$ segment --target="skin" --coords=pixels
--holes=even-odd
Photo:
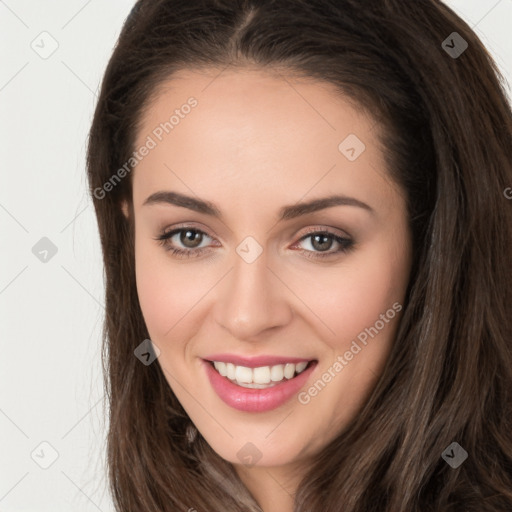
[[[294,491],[308,466],[308,459],[339,435],[364,404],[382,371],[394,339],[400,315],[396,315],[308,404],[301,404],[295,397],[275,410],[262,413],[241,412],[226,405],[211,387],[200,360],[212,353],[225,352],[251,356],[265,354],[303,357],[320,361],[303,390],[307,390],[349,348],[353,340],[397,302],[403,304],[411,265],[411,242],[403,192],[389,179],[377,141],[375,121],[353,106],[329,84],[311,80],[294,80],[254,68],[233,70],[181,71],[169,80],[145,113],[135,146],[140,147],[155,128],[193,95],[199,103],[133,170],[133,205],[137,288],[141,307],[151,339],[161,351],[158,359],[169,384],[199,431],[217,454],[234,465],[238,473],[265,512],[292,512]],[[195,246],[210,248],[205,254],[183,260],[174,256],[154,238],[182,223],[206,233]],[[353,197],[371,206],[373,213],[356,206],[335,206],[290,220],[277,221],[278,210],[283,206],[328,196],[335,193]],[[222,220],[178,206],[167,204],[142,205],[149,195],[167,189],[213,202],[222,212]],[[326,229],[355,241],[351,251],[334,253],[341,246],[331,236],[319,246],[312,237],[304,238],[309,228]],[[350,134],[355,134],[367,147],[355,161],[349,161],[337,147]],[[252,236],[262,248],[262,254],[252,263],[245,262],[235,250],[247,236]],[[250,441],[262,455],[253,467],[244,466],[236,453]],[[194,247],[178,234],[168,244],[186,250]],[[329,258],[307,259],[307,252],[312,256],[331,251]],[[129,206],[125,204],[122,211],[130,216]]]

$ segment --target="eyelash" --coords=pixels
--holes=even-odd
[[[175,235],[185,231],[191,231],[195,233],[201,234],[211,238],[206,232],[192,227],[182,226],[169,231],[161,233],[155,240],[175,257],[182,258],[198,257],[209,250],[208,248],[190,249],[182,249],[170,246],[170,239]],[[326,252],[313,251],[302,249],[299,250],[304,253],[307,258],[314,259],[320,259],[330,257],[336,254],[347,253],[354,248],[354,241],[348,238],[344,238],[328,230],[318,230],[312,229],[299,239],[297,243],[312,237],[312,235],[325,235],[332,238],[335,241],[339,243],[341,247],[338,250]],[[314,257],[311,253],[315,254]]]

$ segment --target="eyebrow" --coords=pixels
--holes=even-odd
[[[355,198],[342,195],[332,195],[327,197],[315,199],[308,202],[299,203],[282,207],[279,211],[279,220],[288,220],[320,210],[335,206],[352,206],[359,207],[366,210],[370,213],[375,215],[375,211],[367,204]],[[210,202],[175,192],[169,191],[160,191],[152,194],[144,201],[143,206],[157,204],[170,204],[185,208],[220,219],[222,219],[222,215],[220,211],[214,204]]]

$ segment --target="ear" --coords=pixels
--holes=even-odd
[[[125,200],[124,199],[121,203],[121,208],[122,212],[127,219],[129,218],[129,206],[127,201]]]

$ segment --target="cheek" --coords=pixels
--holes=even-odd
[[[319,336],[337,350],[344,350],[361,332],[375,324],[396,302],[403,303],[408,276],[407,250],[397,252],[384,238],[382,242],[373,244],[371,249],[352,254],[345,264],[328,267],[319,266],[314,272],[307,271],[300,265],[280,268],[284,281],[289,283],[296,294],[306,306],[301,315],[311,318],[311,325],[317,325]],[[197,327],[194,321],[202,310],[201,306],[195,308],[219,279],[219,271],[205,270],[203,274],[198,273],[198,266],[175,264],[165,250],[157,245],[136,240],[136,278],[138,295],[142,311],[150,336],[157,344],[170,336],[174,339],[187,339]],[[380,337],[392,335],[387,323]],[[293,301],[293,295],[287,300]],[[397,322],[390,321],[389,326]]]
[[[388,310],[392,310],[389,318],[395,318],[394,303],[398,302],[403,305],[409,272],[408,254],[406,249],[398,255],[390,245],[373,246],[371,251],[352,255],[345,265],[329,268],[306,279],[295,280],[300,288],[295,288],[315,315],[329,329],[323,329],[325,341],[332,340],[332,348],[342,349],[367,328],[375,325]],[[387,322],[380,338],[392,335]],[[396,324],[392,319],[389,326]]]
[[[201,288],[200,283],[187,273],[180,270],[179,266],[172,265],[164,249],[159,247],[152,247],[148,244],[136,245],[135,251],[136,263],[136,281],[139,300],[141,308],[151,339],[157,343],[167,335],[172,335],[174,339],[179,329],[186,321],[185,316],[190,309],[200,298],[205,293]]]

